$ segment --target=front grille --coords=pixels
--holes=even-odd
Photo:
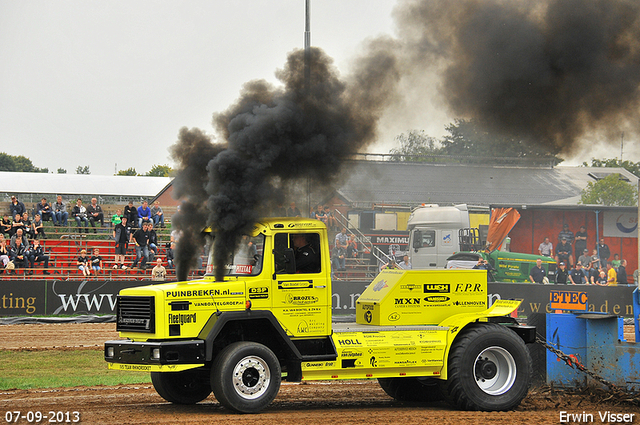
[[[153,296],[118,296],[116,309],[117,313],[117,331],[149,333],[155,333],[155,301]]]

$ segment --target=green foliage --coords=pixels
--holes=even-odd
[[[121,170],[115,175],[122,176],[137,176],[139,175],[133,166],[130,168],[125,170]]]
[[[27,172],[48,173],[48,168],[42,168],[35,167],[30,159],[23,156],[15,156],[0,152],[0,171],[21,172]]]
[[[635,163],[627,160],[625,161],[621,161],[616,158],[599,160],[600,159],[591,158],[591,165],[588,165],[587,162],[583,162],[582,166],[617,168],[623,168],[635,175],[635,176],[640,177],[640,162]]]
[[[637,205],[637,192],[634,186],[620,179],[620,174],[615,173],[595,182],[589,182],[586,188],[582,192],[580,204],[596,204],[610,206],[633,206]]]
[[[75,171],[76,174],[83,174],[87,175],[91,174],[90,169],[90,168],[88,165],[83,167],[78,165]]]
[[[439,146],[440,144],[436,138],[427,135],[424,130],[412,130],[406,135],[403,133],[396,137],[395,140],[401,147],[389,150],[391,154],[400,156],[392,157],[391,161],[424,161],[424,158],[420,158],[415,156],[428,155],[437,155],[439,152]]]
[[[57,174],[66,174],[67,172],[67,170],[62,168],[58,168],[57,170]]]
[[[153,166],[150,171],[146,173],[146,176],[167,177],[169,177],[173,170],[170,166],[166,165],[153,165]]]

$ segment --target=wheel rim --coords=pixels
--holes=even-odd
[[[494,346],[485,349],[477,356],[474,365],[474,374],[477,384],[482,391],[490,395],[501,395],[508,391],[514,384],[516,377],[516,365],[515,361],[509,352],[501,347]]]
[[[263,395],[267,390],[271,381],[270,370],[267,364],[262,358],[255,356],[247,356],[239,361],[234,368],[233,373],[233,381],[234,389],[240,397],[247,399],[256,399]]]

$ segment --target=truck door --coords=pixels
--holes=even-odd
[[[438,253],[436,243],[437,236],[436,233],[436,229],[416,228],[411,232],[411,239],[410,256],[413,269],[420,269],[435,268],[437,265],[437,259]]]
[[[441,268],[446,267],[447,259],[456,252],[459,251],[458,246],[457,240],[458,236],[457,230],[451,229],[447,229],[443,230],[438,230],[438,240],[436,244],[437,250],[437,267]]]
[[[274,312],[281,322],[284,328],[291,336],[302,337],[321,335],[326,335],[330,332],[331,316],[331,297],[330,270],[324,269],[331,266],[328,257],[328,246],[324,247],[319,233],[277,233],[274,238],[273,303]]]

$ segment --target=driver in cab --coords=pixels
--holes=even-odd
[[[296,273],[316,273],[320,271],[320,259],[319,254],[309,243],[306,236],[303,234],[293,234],[291,237],[294,250],[296,269]]]

